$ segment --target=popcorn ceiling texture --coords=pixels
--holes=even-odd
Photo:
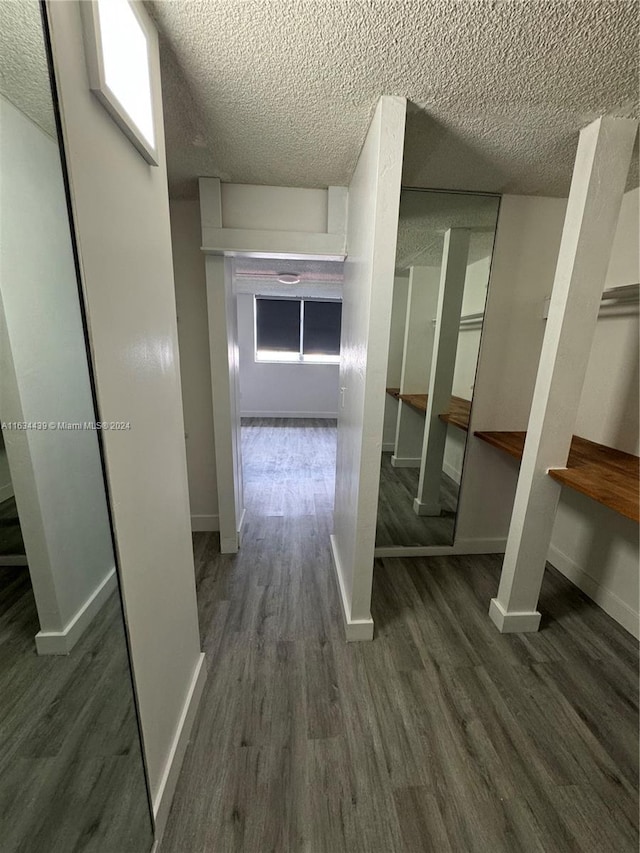
[[[233,182],[316,187],[348,184],[378,97],[384,93],[409,98],[403,184],[411,186],[527,194],[567,195],[579,129],[602,114],[638,115],[638,7],[635,0],[345,0],[184,0],[147,4],[162,33],[163,88],[171,195],[195,198],[197,175],[209,175]],[[630,184],[638,184],[636,168]]]
[[[33,0],[10,1],[0,0],[0,92],[50,136],[55,137],[56,131],[39,4]]]

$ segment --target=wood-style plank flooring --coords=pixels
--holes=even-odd
[[[25,555],[25,551],[15,499],[12,497],[0,503],[0,557],[6,557],[18,555]]]
[[[162,853],[490,853],[636,853],[638,846],[638,652],[635,640],[553,569],[546,573],[541,602],[544,620],[539,634],[500,635],[486,616],[490,599],[497,592],[499,557],[387,559],[376,561],[372,612],[377,627],[374,642],[346,644],[329,554],[335,430],[321,421],[253,422],[244,431],[247,527],[243,548],[237,556],[220,556],[216,534],[194,534],[201,633],[210,671],[162,845]]]
[[[149,853],[153,839],[121,609],[116,594],[110,597],[69,656],[37,656],[34,639],[39,623],[27,567],[0,567],[0,853]]]
[[[451,545],[453,541],[458,495],[457,484],[443,472],[441,486],[441,497],[442,513],[439,517],[417,516],[413,509],[413,502],[418,493],[419,468],[396,468],[391,465],[391,453],[383,452],[381,458],[380,480],[376,534],[376,547],[431,545]]]

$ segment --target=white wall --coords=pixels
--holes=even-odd
[[[544,298],[551,293],[566,205],[563,199],[506,196],[502,197],[480,355],[465,472],[458,519],[457,540],[505,542],[519,469],[515,460],[472,437],[473,430],[526,430],[545,324],[542,314]],[[638,631],[638,560],[637,525],[565,488],[560,499],[549,560],[630,630]],[[578,435],[633,453],[638,453],[638,308],[615,316],[601,310],[575,430]],[[638,189],[625,195],[606,287],[638,282]]]
[[[89,90],[84,57],[79,4],[51,2],[47,6],[82,273],[101,419],[131,421],[131,430],[105,434],[106,463],[147,769],[157,817],[165,814],[184,742],[180,735],[187,727],[202,684],[202,673],[191,538],[168,201],[157,36],[150,43],[150,62],[160,166],[149,167]]]
[[[205,272],[205,258],[200,248],[201,240],[200,209],[197,201],[175,200],[170,203],[171,227],[180,359],[180,370],[186,439],[186,449],[192,530],[217,530],[219,526],[214,445],[214,436]]]
[[[333,550],[348,638],[367,639],[373,635],[370,608],[382,434],[393,287],[406,105],[403,98],[382,97],[378,104],[349,187],[349,209],[347,233],[348,257],[345,264],[341,349],[340,386],[344,388],[344,403],[339,412]]]
[[[2,221],[2,240],[0,244],[0,325],[3,329],[0,357],[0,410],[4,421],[51,422],[92,422],[94,415],[58,144],[9,102],[0,95],[0,162]],[[112,545],[97,436],[94,431],[30,430],[6,430],[4,435],[42,634],[63,634],[110,574],[115,579]],[[70,651],[65,644],[58,651]]]
[[[337,418],[339,387],[339,364],[292,364],[255,362],[254,298],[252,294],[241,293],[237,295],[238,315],[240,403],[241,415],[247,417],[304,417]]]
[[[246,230],[263,230],[306,233],[323,233],[327,231],[328,217],[328,193],[326,189],[310,189],[221,183],[222,207],[222,227]]]
[[[391,317],[389,351],[387,370],[386,388],[400,388],[402,366],[409,280],[408,276],[395,276],[394,283]],[[395,446],[395,440],[398,410],[399,405],[397,400],[389,395],[386,395],[385,403],[383,433],[383,449],[388,450],[393,450]]]

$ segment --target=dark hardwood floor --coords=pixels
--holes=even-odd
[[[27,567],[0,567],[0,853],[148,853],[152,843],[151,825],[120,603],[112,594],[69,656],[37,656],[34,639],[39,623]]]
[[[378,560],[375,567],[373,609],[377,633],[372,643],[345,644],[329,552],[336,430],[322,422],[250,423],[244,430],[247,530],[240,554],[221,557],[216,534],[194,534],[202,644],[207,654],[209,675],[162,845],[162,853],[443,853],[565,853],[636,853],[638,844],[638,651],[636,641],[553,569],[547,571],[542,593],[543,625],[537,634],[500,635],[486,616],[490,599],[496,593],[500,566],[498,556]]]
[[[376,547],[401,546],[426,546],[451,545],[453,541],[458,497],[458,486],[452,479],[443,473],[440,494],[442,510],[441,515],[436,517],[418,516],[413,509],[413,502],[418,493],[420,468],[396,468],[391,465],[391,452],[382,452],[381,463],[376,538]]]
[[[15,499],[12,497],[0,503],[0,557],[6,557],[20,555],[25,555],[25,551]]]

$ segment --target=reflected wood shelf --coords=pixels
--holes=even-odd
[[[439,415],[440,419],[446,423],[453,425],[465,431],[468,431],[471,405],[470,401],[456,396],[452,396],[448,412]]]
[[[409,405],[416,410],[422,413],[426,413],[428,395],[424,394],[399,394],[398,398]]]
[[[398,388],[386,388],[386,393],[393,397],[393,398],[397,400],[399,398],[400,394],[400,389]]]
[[[640,459],[635,456],[588,440],[574,435],[569,454],[567,468],[551,469],[548,473],[554,480],[587,496],[633,521],[640,522],[640,506],[638,484],[640,472]],[[522,459],[526,432],[476,431],[475,435],[482,440],[518,459]]]
[[[456,396],[452,396],[448,412],[440,413],[439,418],[446,423],[453,425],[468,432],[471,402],[462,398]],[[398,394],[397,399],[401,400],[419,412],[426,413],[428,394]],[[387,392],[395,396],[392,392],[397,389],[387,389]]]

